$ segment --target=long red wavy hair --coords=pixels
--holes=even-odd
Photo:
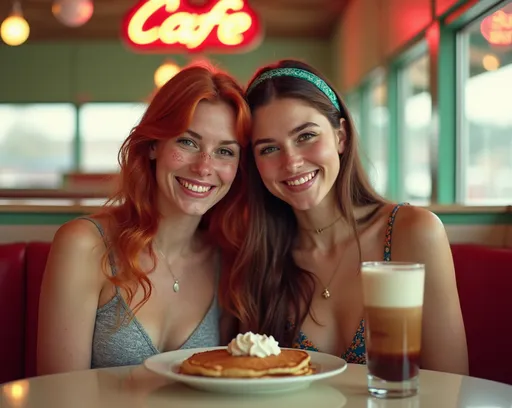
[[[148,276],[148,271],[142,268],[139,261],[139,254],[147,249],[156,266],[156,257],[151,244],[156,232],[161,217],[157,205],[157,184],[155,176],[155,162],[150,160],[150,148],[155,142],[176,137],[183,133],[189,126],[198,103],[205,100],[213,102],[223,101],[232,106],[236,116],[235,128],[238,141],[244,151],[250,126],[250,112],[243,96],[243,90],[231,76],[204,63],[190,66],[183,69],[163,86],[154,96],[138,125],[134,128],[119,150],[120,178],[119,187],[106,204],[101,215],[108,220],[108,249],[103,260],[104,271],[107,271],[109,254],[114,255],[118,273],[114,276],[109,276],[110,281],[125,292],[127,297],[126,301],[130,306],[138,288],[143,287],[143,299],[131,308],[135,314],[148,300],[152,292],[152,286]],[[245,184],[242,179],[243,172],[239,169],[232,186],[227,195],[203,216],[200,227],[209,230],[219,245],[226,241],[227,236],[232,243],[235,231],[232,222],[241,215],[234,211]]]

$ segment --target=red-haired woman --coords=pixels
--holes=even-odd
[[[228,75],[206,66],[192,66],[184,69],[161,88],[148,107],[139,124],[132,131],[120,150],[120,188],[100,213],[70,221],[59,228],[54,238],[42,285],[39,315],[37,366],[39,375],[91,368],[138,364],[155,353],[184,348],[215,346],[220,345],[219,322],[220,313],[216,295],[220,266],[220,255],[216,245],[227,227],[226,218],[230,216],[229,206],[235,203],[228,197],[242,186],[238,169],[241,152],[250,124],[250,114],[239,85]],[[214,229],[216,244],[210,240]]]

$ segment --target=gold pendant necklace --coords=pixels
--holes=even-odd
[[[306,231],[313,232],[314,232],[317,234],[322,234],[323,232],[324,231],[329,228],[336,224],[342,217],[342,215],[340,215],[340,216],[333,221],[333,222],[326,226],[321,228],[312,229],[302,228],[302,227],[300,228]]]
[[[157,242],[153,242],[153,244],[155,248],[159,254],[159,256],[165,264],[167,268],[171,274],[174,280],[173,289],[174,292],[177,293],[180,291],[180,285],[179,280],[174,274],[168,262],[167,261],[165,256],[156,243]]]
[[[175,279],[173,286],[173,291],[175,292],[179,292],[180,288],[179,285],[179,281]]]
[[[325,300],[328,300],[331,296],[331,294],[329,290],[329,287],[332,282],[333,279],[339,269],[339,267],[343,258],[344,253],[342,253],[334,269],[327,285],[325,286],[323,291],[321,295]]]
[[[326,287],[322,293],[323,298],[326,299],[330,298],[330,296],[331,296],[329,291]]]
[[[339,268],[339,266],[343,257],[343,253],[332,273],[331,277],[328,283],[324,288],[321,295],[326,300],[330,298],[331,294],[329,290],[329,287],[336,273]],[[313,229],[301,228],[302,229],[306,231],[313,232],[317,234],[321,234],[327,229],[331,227],[337,223],[342,217],[342,214],[335,219],[335,220],[325,227]]]

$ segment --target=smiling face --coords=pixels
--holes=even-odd
[[[164,214],[178,210],[187,215],[203,215],[227,194],[236,176],[240,154],[240,148],[237,142],[235,128],[235,112],[226,102],[216,102],[200,101],[194,113],[190,126],[185,133],[177,137],[158,143],[152,153],[156,162],[156,177],[159,190],[159,201],[160,211]]]
[[[270,192],[297,210],[308,210],[317,206],[330,194],[334,194],[333,187],[340,169],[339,155],[344,151],[344,137],[342,132],[333,128],[326,117],[317,110],[301,100],[287,98],[273,100],[268,104],[256,109],[253,115],[253,124],[252,143],[256,164],[263,182]]]

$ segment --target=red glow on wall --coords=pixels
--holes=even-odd
[[[480,30],[485,39],[492,45],[501,45],[503,46],[512,44],[512,14],[506,12],[502,10],[498,10],[483,20],[480,26]]]
[[[202,7],[189,4],[188,0],[142,0],[125,15],[122,25],[122,38],[131,48],[137,51],[147,51],[171,53],[176,52],[196,52],[205,50],[222,53],[238,52],[250,50],[259,44],[262,36],[260,23],[257,14],[249,7],[248,0],[209,0]]]
[[[440,33],[440,27],[438,22],[437,21],[434,23],[427,29],[426,34],[426,38],[429,45],[430,49],[435,50],[439,49]]]

